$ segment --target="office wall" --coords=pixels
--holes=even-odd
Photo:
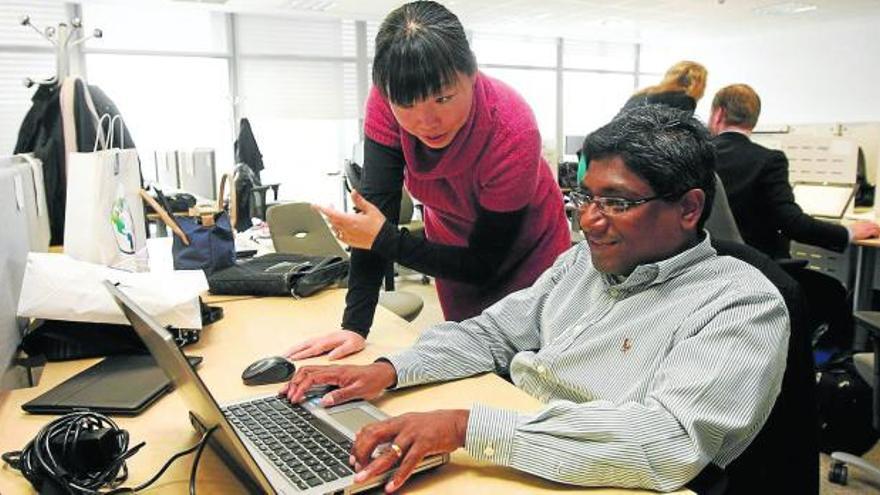
[[[876,28],[880,20],[876,17],[788,30],[758,37],[747,37],[725,41],[708,41],[684,45],[680,53],[705,63],[709,71],[709,82],[705,97],[700,103],[697,114],[708,117],[712,97],[716,90],[730,83],[745,82],[753,86],[763,98],[762,124],[880,121],[880,44],[876,40]]]

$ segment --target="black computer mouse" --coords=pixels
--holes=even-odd
[[[246,385],[259,385],[283,382],[290,378],[295,370],[295,365],[283,357],[276,356],[261,359],[248,366],[242,373],[242,379]]]

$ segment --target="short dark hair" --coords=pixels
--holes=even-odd
[[[393,103],[405,106],[437,94],[445,87],[455,83],[459,72],[472,76],[477,70],[476,58],[470,48],[464,29],[456,15],[437,2],[429,1],[417,1],[405,4],[391,12],[383,21],[376,37],[372,74],[374,85]]]
[[[713,99],[712,106],[712,112],[720,108],[725,109],[725,124],[740,127],[751,130],[756,126],[761,110],[761,101],[759,96],[749,85],[743,84],[734,84],[725,87],[718,91]]]
[[[692,189],[702,189],[706,197],[703,211],[697,226],[701,230],[710,214],[715,192],[715,152],[708,131],[703,124],[684,111],[663,105],[647,105],[633,108],[620,114],[609,123],[587,136],[582,150],[590,160],[619,157],[631,171],[647,182],[659,197],[677,198]]]

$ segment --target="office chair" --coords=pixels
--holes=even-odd
[[[724,186],[719,176],[715,173],[715,187],[716,191],[713,201],[711,213],[705,224],[706,231],[709,231],[713,239],[725,240],[742,244],[744,243],[729,204]]]
[[[784,299],[789,312],[791,324],[786,367],[780,394],[763,428],[746,450],[724,470],[727,486],[721,493],[747,493],[751,492],[817,494],[819,486],[818,414],[812,345],[812,331],[807,316],[807,312],[799,284],[791,275],[791,270],[805,269],[803,264],[781,264],[743,242],[730,208],[723,185],[716,174],[716,193],[706,227],[712,237],[712,243],[719,255],[731,256],[750,264],[759,270],[777,287]]]
[[[424,236],[424,225],[423,221],[414,219],[415,206],[411,196],[405,188],[402,189],[401,206],[398,227],[402,229],[407,229],[412,235],[423,238]]]
[[[348,259],[348,254],[335,238],[320,213],[313,209],[310,203],[289,203],[271,206],[266,214],[275,251],[281,253],[292,253],[316,256],[338,256]],[[379,293],[379,304],[407,321],[412,322],[420,313],[425,304],[419,296],[407,292],[387,290]]]
[[[258,218],[262,220],[267,220],[267,210],[272,204],[268,203],[266,198],[269,190],[273,191],[273,201],[277,201],[280,183],[262,185],[258,175],[246,163],[239,163],[233,168],[233,181],[236,192],[239,199],[237,208],[236,223],[235,227],[237,231],[244,231],[251,227],[251,218]]]
[[[407,230],[413,235],[420,237],[424,237],[424,223],[419,220],[413,220],[415,206],[411,197],[406,189],[402,187],[401,202],[398,217],[398,228]],[[362,167],[356,162],[352,160],[345,160],[344,165],[345,184],[346,193],[350,193],[353,188],[360,191],[363,171]],[[386,291],[393,291],[395,273],[399,272],[397,264],[390,264],[385,276],[385,287]],[[427,275],[421,274],[421,284],[427,284],[431,281]]]
[[[405,188],[402,189],[400,211],[398,217],[398,228],[405,228],[413,235],[420,236],[424,236],[424,225],[422,221],[414,219],[415,206],[411,196]],[[361,186],[363,170],[360,164],[350,160],[346,160],[344,165],[345,169],[345,185],[346,193],[350,193],[353,189],[360,190]]]
[[[858,373],[872,388],[873,408],[873,426],[875,430],[880,430],[880,312],[874,311],[855,311],[854,316],[857,323],[867,328],[873,345],[873,352],[858,353],[853,355],[853,362]],[[871,482],[880,484],[880,468],[857,456],[843,452],[833,452],[831,456],[832,462],[828,475],[829,481],[843,485],[847,485],[848,465],[860,468]]]
[[[719,255],[732,256],[754,266],[778,288],[789,311],[791,329],[789,337],[786,366],[780,393],[764,426],[748,448],[724,470],[728,488],[722,493],[784,493],[817,494],[819,489],[818,411],[810,329],[802,293],[797,282],[776,262],[757,250],[747,245],[713,238],[712,243]]]

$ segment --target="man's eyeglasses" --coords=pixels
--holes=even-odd
[[[600,212],[607,215],[619,215],[625,213],[632,208],[657,199],[669,199],[674,196],[666,195],[656,196],[631,200],[617,197],[601,197],[577,191],[573,191],[569,193],[569,197],[575,207],[582,211],[586,209],[588,205],[595,204]]]

